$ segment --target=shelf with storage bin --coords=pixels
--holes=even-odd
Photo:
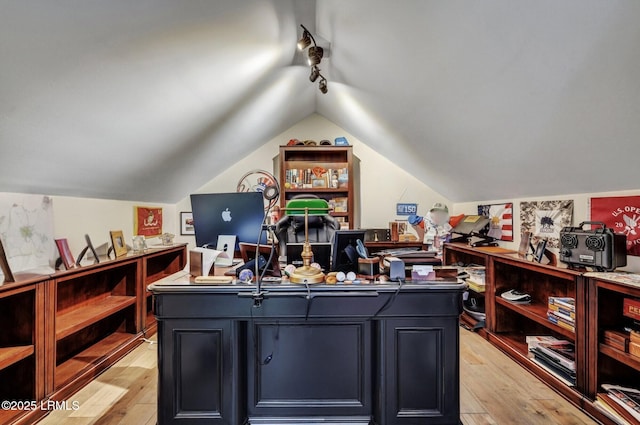
[[[587,390],[587,394],[590,400],[595,400],[597,393],[602,392],[601,385],[606,384],[620,385],[640,389],[640,357],[631,355],[626,346],[624,351],[618,347],[614,347],[606,343],[604,336],[605,330],[615,330],[620,331],[633,324],[633,319],[623,315],[623,305],[625,297],[640,300],[640,288],[606,279],[596,277],[589,280],[590,299],[588,356],[590,360],[588,373],[591,378]],[[591,403],[587,405],[587,410],[599,420],[604,423],[614,423]]]
[[[280,199],[280,204],[283,208],[289,200],[296,196],[306,194],[313,195],[326,200],[330,203],[337,198],[345,198],[345,211],[331,211],[330,214],[344,222],[349,228],[356,228],[358,224],[355,220],[354,187],[358,177],[354,172],[352,146],[337,147],[333,146],[280,146],[278,159],[279,179],[281,188]],[[323,174],[317,177],[313,171],[318,168],[327,171]],[[333,183],[339,187],[332,187]],[[302,188],[298,185],[307,185]],[[336,179],[332,178],[335,173]]]
[[[142,294],[141,325],[146,336],[149,336],[155,332],[157,326],[153,310],[152,294],[147,290],[147,286],[159,280],[184,269],[186,265],[186,245],[182,244],[176,246],[158,249],[149,253],[142,258],[142,288],[140,288],[140,294]]]

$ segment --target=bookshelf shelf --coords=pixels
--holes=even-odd
[[[281,186],[280,201],[280,206],[284,207],[289,200],[296,196],[304,194],[314,195],[327,200],[330,204],[338,198],[344,198],[346,212],[331,212],[330,214],[340,220],[343,228],[357,228],[359,224],[356,220],[354,197],[355,182],[360,177],[354,172],[352,146],[341,147],[331,146],[281,146],[279,150],[278,164],[279,168],[279,178]],[[316,175],[312,171],[319,168],[327,172]],[[331,187],[334,182],[340,187]],[[306,187],[297,187],[304,184]]]
[[[4,369],[15,364],[24,359],[34,354],[35,349],[33,345],[25,345],[27,346],[8,347],[0,348],[0,370]]]
[[[575,340],[575,333],[569,330],[559,326],[549,321],[547,317],[547,304],[537,303],[539,302],[533,302],[529,304],[518,304],[512,303],[499,297],[496,297],[496,303],[542,325],[571,340]]]
[[[110,335],[77,354],[77,355],[67,360],[56,367],[55,376],[56,387],[64,386],[74,379],[79,373],[88,373],[90,368],[94,368],[108,361],[111,354],[131,343],[135,343],[137,338],[133,334],[116,332]],[[129,351],[131,348],[125,350]]]
[[[640,358],[631,355],[627,353],[610,346],[601,343],[599,346],[600,353],[607,356],[636,370],[640,370]]]
[[[136,300],[135,296],[109,296],[102,299],[83,306],[79,308],[64,312],[59,314],[56,321],[56,339],[60,340],[93,324],[127,307],[135,304]]]

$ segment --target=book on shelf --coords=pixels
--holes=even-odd
[[[553,315],[560,319],[561,319],[568,323],[568,324],[575,325],[575,313],[557,310],[555,310],[551,308],[549,308],[548,313]]]
[[[537,335],[526,335],[525,339],[528,346],[529,350],[536,347],[541,343],[553,343],[560,342],[564,341],[549,335],[535,336]]]
[[[555,315],[552,311],[548,311],[547,314],[548,320],[552,323],[558,326],[568,330],[572,332],[575,332],[575,325],[562,319]]]
[[[569,386],[576,386],[576,379],[575,374],[569,374],[555,364],[551,362],[546,361],[543,357],[536,353],[534,353],[534,358],[531,360],[547,372],[552,375],[565,384]]]
[[[570,297],[558,297],[550,296],[548,299],[548,304],[553,305],[568,311],[575,312],[575,299]]]
[[[606,394],[598,393],[594,402],[594,405],[606,416],[615,423],[619,425],[633,425],[633,422],[631,422],[626,418],[630,418],[632,419],[631,415],[627,412],[620,406],[616,403]],[[623,412],[619,411],[623,409]]]
[[[602,387],[608,397],[620,406],[636,421],[640,421],[640,390],[638,389],[608,384],[603,384]]]
[[[624,315],[635,320],[640,320],[640,300],[633,298],[624,298],[623,303],[623,315]]]
[[[576,366],[575,363],[575,345],[569,341],[561,340],[554,342],[543,342],[538,344],[534,349],[537,350],[567,368],[575,371]]]
[[[568,310],[555,304],[549,304],[548,307],[549,310],[555,312],[553,313],[559,314],[568,318],[568,320],[575,321],[575,311]]]
[[[486,285],[482,284],[480,284],[470,279],[466,279],[466,282],[468,286],[468,288],[476,292],[480,293],[484,293],[486,290]]]

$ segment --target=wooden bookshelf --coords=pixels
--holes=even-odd
[[[566,268],[534,263],[521,258],[514,254],[489,252],[462,244],[445,244],[444,257],[445,265],[477,263],[486,267],[486,288],[485,295],[486,323],[486,332],[482,334],[490,342],[548,385],[579,407],[583,407],[584,396],[588,385],[588,370],[589,358],[587,354],[587,289],[586,282],[581,273]],[[576,386],[570,386],[530,358],[526,341],[527,335],[550,335],[573,342],[576,348]],[[575,298],[576,308],[575,332],[548,321],[547,314],[549,296],[570,297]],[[511,289],[516,289],[531,295],[532,301],[527,304],[512,303],[502,298],[500,294]]]
[[[105,258],[99,263],[45,275],[24,273],[16,274],[17,283],[0,284],[0,322],[4,328],[0,335],[0,400],[24,400],[40,402],[47,400],[68,400],[70,396],[142,342],[142,338],[155,332],[150,294],[146,290],[147,285],[184,268],[186,261],[186,243],[169,247],[151,250],[142,254],[131,254],[114,260]],[[45,410],[29,411],[0,411],[0,423],[32,424],[47,414]]]
[[[631,355],[627,352],[606,344],[603,336],[605,330],[621,330],[632,323],[632,319],[623,315],[623,302],[625,298],[631,298],[640,299],[640,288],[601,278],[589,278],[589,342],[588,349],[589,365],[588,376],[590,377],[587,392],[588,400],[585,404],[585,409],[601,422],[607,424],[615,423],[597,407],[596,398],[599,392],[603,391],[600,385],[609,384],[640,388],[640,358]]]
[[[280,146],[278,162],[279,166],[279,178],[281,187],[280,200],[281,207],[285,206],[288,200],[297,195],[308,194],[317,196],[330,202],[336,198],[347,198],[347,212],[332,211],[331,215],[345,221],[345,226],[349,228],[355,228],[359,226],[355,213],[355,183],[359,177],[354,174],[352,147],[348,146],[343,147],[329,146]],[[309,175],[308,170],[313,170],[316,166],[328,170],[345,170],[349,180],[337,188],[331,188],[331,179],[327,174],[323,183],[316,179],[326,187],[298,187],[291,181],[290,170],[299,170],[301,175]]]

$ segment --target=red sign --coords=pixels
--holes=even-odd
[[[627,255],[640,256],[640,196],[630,196],[626,197],[615,197],[591,198],[591,221],[598,221],[603,222],[615,232],[625,234],[627,238]]]
[[[154,237],[162,234],[162,207],[135,207],[134,226],[134,234],[149,237]]]
[[[629,298],[625,298],[623,304],[623,314],[628,317],[632,318],[636,320],[640,320],[640,300]]]

